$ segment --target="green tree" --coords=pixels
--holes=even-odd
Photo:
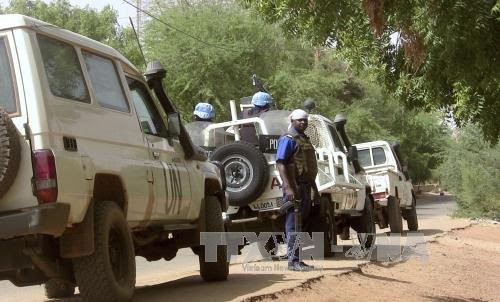
[[[456,139],[446,151],[446,159],[439,169],[442,182],[445,187],[456,195],[459,206],[458,214],[468,216],[479,217],[483,216],[487,217],[500,219],[500,186],[498,186],[498,179],[500,179],[500,146],[492,147],[481,138],[478,127],[471,125],[458,132]]]
[[[383,140],[400,143],[402,156],[409,168],[410,176],[415,183],[423,183],[433,178],[433,172],[443,160],[443,152],[446,147],[449,136],[449,131],[438,114],[419,112],[412,110],[406,110],[395,100],[369,78],[355,75],[349,71],[348,66],[336,59],[334,50],[324,54],[316,64],[300,66],[284,64],[271,80],[271,89],[285,108],[292,108],[301,107],[302,103],[307,97],[312,97],[315,101],[318,108],[313,111],[333,120],[338,113],[342,113],[348,118],[347,131],[353,143],[358,143],[377,140]]]
[[[387,88],[410,109],[445,109],[451,112],[458,126],[471,122],[479,125],[485,138],[492,143],[498,141],[500,133],[500,83],[500,2],[493,0],[390,1],[376,0],[353,1],[349,0],[334,1],[326,0],[304,1],[279,0],[242,0],[249,6],[253,7],[271,21],[278,22],[292,35],[302,35],[319,45],[333,47],[356,67],[376,66]],[[398,36],[397,43],[390,43],[391,35]]]
[[[111,46],[121,52],[135,64],[141,67],[143,61],[136,46],[133,34],[130,28],[124,28],[120,27],[117,20],[118,16],[118,12],[108,5],[99,11],[87,5],[83,8],[71,5],[68,0],[58,0],[48,3],[41,0],[11,0],[8,6],[0,9],[2,13],[16,13],[26,15],[49,23],[62,28],[75,32]]]
[[[161,60],[168,72],[166,81],[169,91],[186,119],[196,103],[200,101],[208,101],[216,106],[218,120],[228,120],[228,100],[250,95],[254,92],[251,80],[252,74],[257,74],[268,86],[269,80],[285,61],[292,61],[299,66],[312,59],[312,52],[306,51],[299,42],[286,40],[279,27],[268,24],[257,16],[228,1],[198,1],[194,3],[184,3],[173,5],[162,5],[150,10],[158,12],[157,19],[153,19],[146,23],[144,36],[146,56]]]

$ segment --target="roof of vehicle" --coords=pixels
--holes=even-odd
[[[5,30],[17,28],[29,28],[38,32],[44,33],[75,44],[85,48],[92,49],[117,59],[128,65],[128,66],[137,71],[137,68],[126,58],[116,50],[109,46],[84,36],[42,21],[33,18],[18,14],[4,14],[0,16],[0,30]]]
[[[365,149],[373,146],[377,146],[386,145],[390,147],[390,145],[387,141],[377,140],[379,141],[375,141],[367,142],[363,143],[355,144],[358,150],[363,149]]]

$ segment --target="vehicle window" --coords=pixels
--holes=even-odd
[[[82,52],[90,78],[96,99],[101,106],[112,109],[125,112],[129,112],[129,106],[124,93],[118,74],[116,67],[112,60],[88,52],[82,51]]]
[[[374,165],[378,165],[385,164],[386,162],[386,158],[384,149],[381,147],[375,147],[377,148],[372,148],[373,158],[373,163]]]
[[[332,125],[328,125],[328,128],[331,134],[334,141],[335,146],[336,150],[334,151],[340,151],[344,153],[345,153],[345,149],[346,150],[340,139],[336,130]]]
[[[127,77],[127,83],[131,92],[135,109],[137,113],[142,129],[144,133],[167,138],[167,129],[154,103],[154,102],[143,83],[134,79]]]
[[[11,67],[11,63],[9,58],[9,54],[7,50],[7,44],[5,38],[0,37],[0,72],[2,76],[0,78],[0,106],[9,113],[13,113],[17,111],[15,90],[14,89],[13,75]]]
[[[69,44],[38,34],[37,37],[43,61],[44,67],[52,94],[56,96],[81,102],[90,103],[90,96],[87,89],[78,57],[74,47]]]
[[[359,150],[358,153],[358,158],[359,162],[362,167],[368,167],[372,165],[371,157],[370,153],[370,149],[365,149],[363,150]]]

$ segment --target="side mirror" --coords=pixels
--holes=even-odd
[[[174,137],[179,137],[181,130],[181,126],[180,117],[179,113],[175,112],[176,113],[169,113],[168,116],[168,130],[169,136]]]

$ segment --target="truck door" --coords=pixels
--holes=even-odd
[[[138,80],[127,77],[127,80],[134,102],[140,123],[148,141],[151,154],[150,155],[154,162],[153,172],[154,180],[155,203],[154,216],[156,219],[173,221],[181,220],[187,217],[189,211],[191,200],[191,189],[189,173],[184,158],[184,154],[178,140],[169,137],[167,128],[155,102],[144,83]]]

